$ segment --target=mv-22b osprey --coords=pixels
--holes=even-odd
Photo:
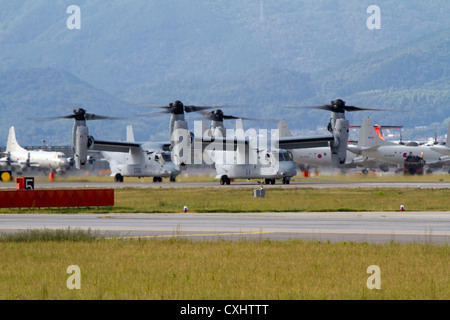
[[[210,114],[216,117],[210,118],[212,124],[211,128],[206,130],[201,126],[196,127],[193,134],[188,131],[188,126],[184,116],[182,101],[175,101],[170,123],[170,129],[172,152],[172,157],[175,163],[182,165],[190,161],[189,157],[191,153],[185,150],[197,150],[206,151],[210,158],[212,158],[221,184],[230,184],[231,179],[265,179],[267,183],[275,184],[275,179],[282,179],[284,183],[289,183],[289,179],[296,174],[294,161],[288,149],[330,146],[334,166],[340,168],[345,164],[346,151],[349,129],[349,122],[345,118],[343,113],[334,114],[331,123],[331,135],[325,135],[305,137],[294,136],[288,137],[274,137],[269,145],[266,139],[265,144],[255,143],[255,137],[245,135],[243,131],[242,120],[237,119],[237,130],[233,136],[227,136],[223,123],[224,118],[222,111],[217,110]],[[228,119],[234,118],[229,115]]]
[[[168,177],[173,182],[181,170],[180,166],[185,165],[178,157],[174,157],[171,151],[173,147],[172,141],[160,142],[135,142],[133,130],[131,126],[127,126],[127,141],[111,141],[95,139],[89,133],[86,123],[87,120],[102,120],[107,119],[118,120],[122,120],[122,118],[103,116],[87,113],[82,107],[74,110],[74,114],[55,118],[74,119],[73,135],[74,166],[79,169],[86,164],[88,150],[95,151],[101,151],[106,160],[109,162],[112,174],[116,182],[123,182],[123,177],[143,177],[152,176],[154,182],[161,182],[163,177]],[[172,113],[171,123],[170,125],[171,131],[180,124],[175,122],[176,116],[180,111],[180,105],[176,102],[167,106],[158,106],[166,109],[163,113]],[[209,106],[183,106],[181,103],[181,112],[193,112],[213,108]]]
[[[175,178],[180,172],[171,159],[170,151],[170,143],[164,142],[135,142],[131,125],[127,127],[127,141],[116,141],[98,140],[89,135],[89,131],[85,121],[90,120],[101,120],[108,119],[117,120],[122,118],[103,116],[87,113],[82,107],[74,110],[73,114],[55,118],[74,119],[73,136],[74,166],[79,170],[88,160],[88,150],[97,151],[101,151],[106,160],[110,163],[111,174],[116,182],[123,182],[124,177],[153,177],[153,182],[161,182],[163,177],[168,177],[171,181],[175,181]]]

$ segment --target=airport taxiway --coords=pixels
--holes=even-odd
[[[254,239],[288,240],[293,239],[324,241],[383,242],[415,242],[448,243],[450,235],[450,212],[380,212],[274,213],[184,213],[126,214],[8,214],[0,215],[0,232],[14,232],[32,229],[70,229],[96,230],[109,237],[128,238],[159,238],[182,237],[195,240],[208,240],[227,239],[231,240]]]
[[[13,232],[32,229],[60,229],[75,228],[96,230],[110,237],[129,238],[157,238],[180,237],[196,240],[207,240],[228,239],[232,240],[251,239],[262,239],[281,240],[296,239],[326,241],[383,242],[417,242],[448,243],[450,235],[450,212],[376,212],[278,213],[197,213],[111,214],[0,214],[0,232]],[[164,182],[160,183],[146,182],[126,182],[122,183],[106,182],[35,182],[35,188],[182,188],[258,188],[256,181],[246,182],[239,181],[223,187],[217,182]],[[349,182],[311,180],[307,181],[295,181],[288,185],[264,185],[265,189],[276,188],[437,188],[450,188],[450,182],[443,181],[427,182]],[[15,189],[15,183],[1,183],[0,189]]]
[[[220,185],[218,181],[168,182],[155,183],[142,180],[139,182],[127,182],[119,183],[113,182],[111,177],[111,182],[55,181],[51,182],[45,181],[35,181],[35,188],[94,188],[256,188],[260,187],[256,180],[232,182],[230,185]],[[305,179],[307,180],[293,181],[288,185],[282,185],[279,181],[274,185],[264,185],[264,188],[422,188],[426,189],[433,188],[439,189],[446,188],[450,188],[450,181],[355,181],[334,181],[314,179]],[[2,182],[0,185],[0,190],[16,189],[16,184],[13,182]]]

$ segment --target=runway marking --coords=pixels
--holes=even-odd
[[[218,236],[239,235],[247,235],[262,234],[277,233],[274,231],[270,231],[272,232],[243,232],[221,233],[217,233],[207,234],[209,233],[201,234],[184,234],[160,235],[138,236],[130,236],[116,237],[104,238],[107,239],[123,239],[144,238],[159,238],[180,237],[186,237],[207,236]]]
[[[218,235],[261,234],[278,233],[301,234],[347,234],[370,235],[407,235],[411,236],[415,235],[424,236],[450,236],[450,233],[445,232],[443,233],[435,233],[431,230],[420,233],[403,232],[399,231],[385,232],[375,232],[353,231],[346,231],[338,230],[334,231],[306,230],[295,230],[289,231],[273,230],[271,231],[259,231],[237,232],[229,232],[206,234],[187,234],[179,235],[175,234],[167,235],[137,236],[124,237],[124,238],[139,237],[153,237],[187,236]],[[126,229],[117,229],[112,228],[108,229],[97,229],[76,227],[72,230],[82,229],[80,230],[103,231],[120,231],[137,232],[141,231],[152,232],[207,232],[207,230],[172,230]],[[0,232],[3,230],[57,230],[66,229],[72,227],[30,227],[26,228],[22,227],[0,227]],[[115,238],[121,238],[120,236]]]

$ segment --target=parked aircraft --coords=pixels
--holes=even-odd
[[[275,183],[275,179],[283,179],[283,183],[288,183],[291,176],[295,174],[295,168],[291,154],[282,149],[286,147],[293,149],[301,147],[326,146],[332,141],[334,149],[337,153],[339,147],[345,149],[345,145],[340,146],[337,136],[329,135],[310,137],[289,137],[275,140],[279,145],[263,146],[253,144],[256,140],[244,134],[242,122],[239,117],[227,116],[220,110],[207,113],[208,119],[212,121],[211,129],[204,130],[202,125],[196,126],[203,121],[197,121],[193,134],[188,131],[188,125],[184,115],[185,112],[201,111],[218,107],[206,106],[207,107],[185,106],[178,100],[166,106],[158,106],[166,110],[162,112],[171,114],[170,125],[171,148],[173,161],[181,167],[192,163],[192,151],[205,154],[207,159],[212,159],[216,168],[221,184],[229,184],[232,179],[240,178],[249,179],[266,179],[266,182]],[[225,136],[226,130],[223,125],[223,119],[237,119],[237,135],[231,137]],[[194,161],[198,161],[199,157],[194,157]]]
[[[220,184],[230,184],[231,179],[264,179],[266,184],[275,184],[276,179],[281,179],[283,184],[290,184],[290,178],[296,175],[295,163],[291,152],[278,148],[274,145],[268,147],[269,137],[267,136],[260,140],[255,130],[252,136],[245,135],[242,119],[230,116],[224,116],[221,110],[214,111],[214,118],[208,117],[212,122],[211,128],[203,132],[202,142],[210,141],[212,143],[203,150],[206,155],[214,164],[217,174],[215,179],[220,179]],[[221,143],[214,145],[216,138],[226,138],[226,130],[223,124],[223,119],[236,119],[236,129],[234,138],[238,141],[235,149],[234,146],[223,149]],[[200,139],[196,134],[196,139]]]
[[[90,135],[86,123],[89,120],[124,120],[116,117],[102,116],[88,113],[82,108],[74,109],[72,115],[57,117],[52,117],[52,119],[74,119],[73,135],[74,163],[76,168],[79,169],[89,161],[88,150],[97,151],[101,151],[106,159],[110,164],[112,175],[116,182],[123,182],[123,177],[154,177],[153,182],[161,182],[163,177],[169,177],[171,181],[175,181],[175,177],[181,172],[175,166],[170,157],[170,143],[162,142],[135,142],[133,130],[131,126],[127,126],[127,141],[115,141],[99,140]]]
[[[14,126],[12,126],[9,131],[6,149],[5,151],[6,157],[1,158],[0,161],[2,167],[10,167],[14,171],[18,172],[19,174],[25,171],[36,170],[49,171],[59,173],[63,173],[70,168],[70,163],[66,155],[63,152],[36,150],[27,150],[21,147],[18,143],[16,137]]]
[[[290,150],[292,152],[295,163],[302,171],[309,171],[313,168],[332,168],[332,163],[330,147],[318,147],[316,148],[309,148]],[[344,168],[361,168],[363,173],[367,173],[369,169],[379,169],[383,171],[389,171],[389,164],[375,160],[365,156],[357,155],[354,153],[347,150]],[[280,137],[287,137],[292,135],[285,120],[279,121],[278,128]],[[353,126],[350,128],[360,128],[357,126]],[[379,129],[380,129],[380,126],[375,126]],[[381,135],[380,131],[376,132]]]
[[[181,172],[175,166],[171,159],[171,154],[167,150],[164,143],[150,142],[142,142],[139,147],[130,147],[128,152],[114,152],[102,151],[101,153],[110,166],[111,174],[114,178],[116,182],[123,182],[123,177],[153,177],[153,182],[161,182],[163,178],[169,178],[171,182],[175,182],[176,176]],[[135,139],[132,125],[127,125],[127,142],[135,143]],[[97,146],[92,148],[98,148],[98,141]]]
[[[357,146],[349,146],[349,150],[354,153],[401,166],[403,166],[405,158],[409,155],[421,156],[425,161],[427,167],[431,170],[431,168],[437,168],[450,164],[450,157],[444,155],[435,151],[436,147],[415,144],[409,145],[407,144],[403,145],[381,140],[375,132],[372,122],[370,118],[366,118],[363,122],[360,131],[358,142]]]
[[[448,131],[446,140],[447,138],[446,144],[436,144],[431,147],[432,150],[437,152],[441,154],[446,156],[450,156],[450,146],[449,142],[450,136],[450,121],[449,123]]]

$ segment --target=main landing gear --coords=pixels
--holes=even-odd
[[[114,181],[117,182],[123,182],[123,176],[119,173],[117,173],[114,178]]]
[[[226,176],[222,176],[220,179],[220,185],[224,185],[225,184],[230,185],[231,180]]]

